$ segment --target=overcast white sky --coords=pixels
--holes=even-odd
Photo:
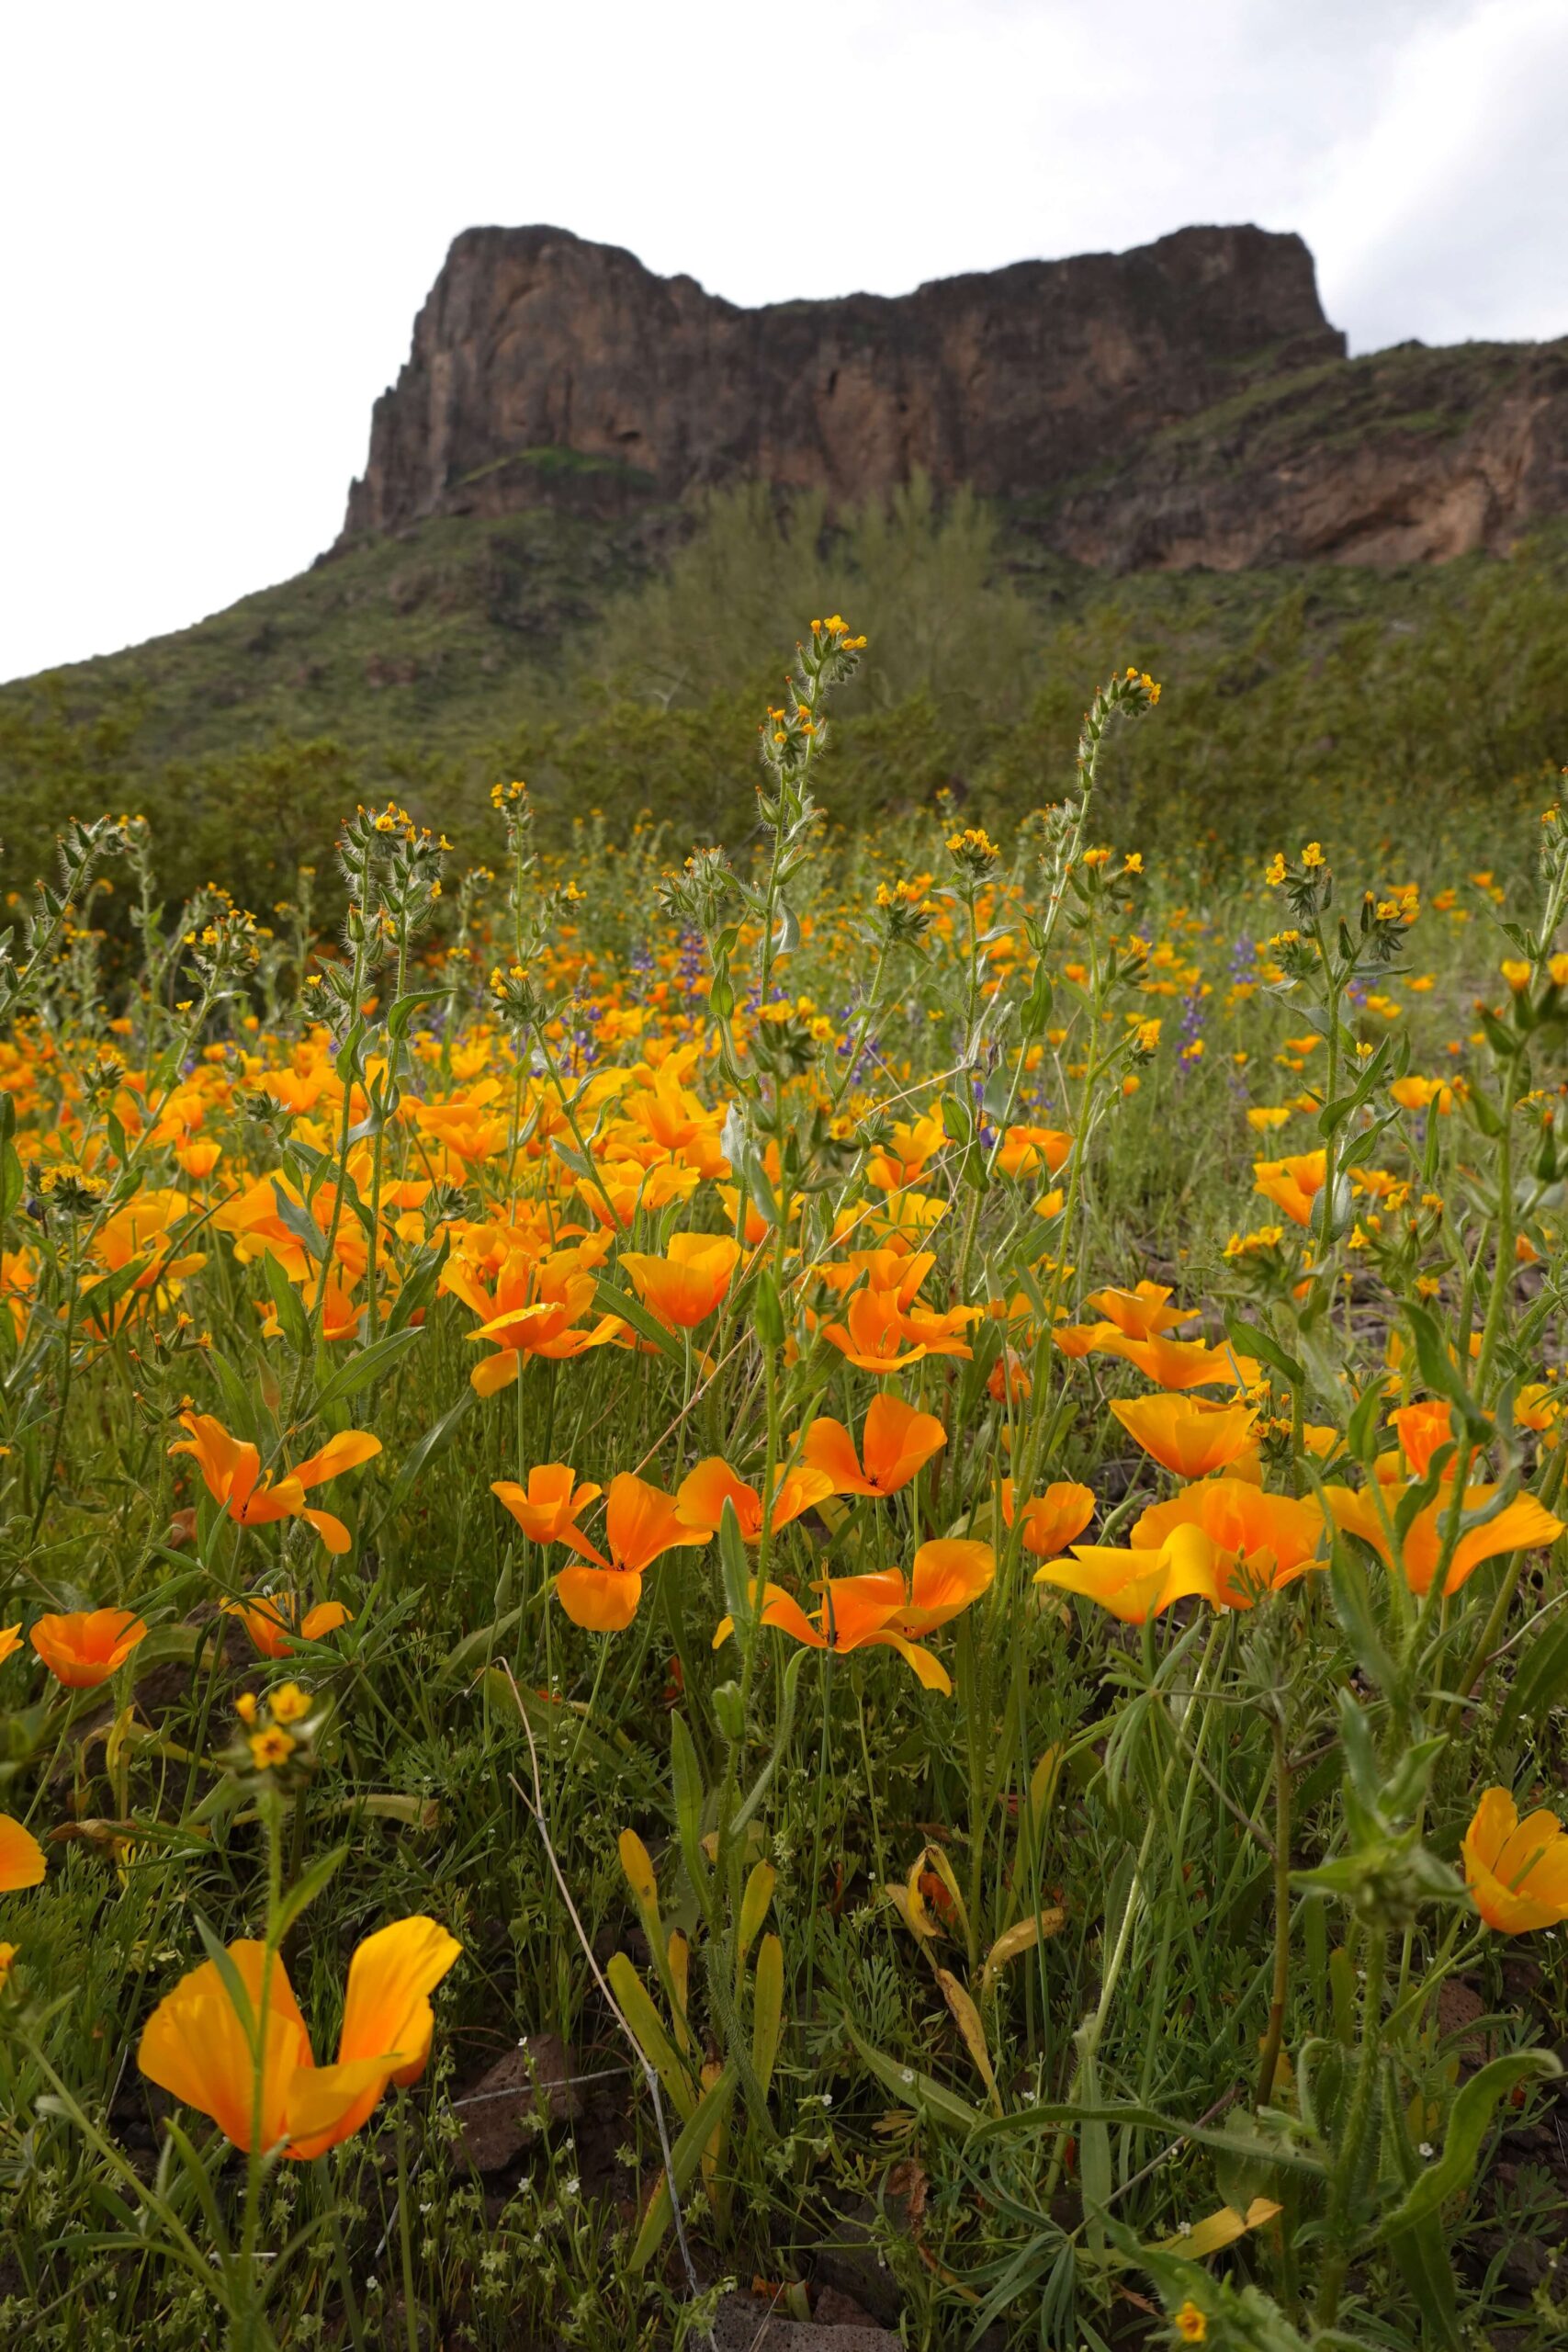
[[[1568,333],[1568,0],[840,0],[784,8],[772,0],[89,0],[28,8],[13,0],[0,28],[0,677],[24,675],[181,627],[304,566],[337,535],[349,479],[364,462],[372,401],[406,356],[412,320],[454,234],[470,223],[549,221],[614,243],[742,303],[864,288],[891,293],[954,271],[1140,243],[1187,223],[1251,220],[1303,232],[1316,254],[1325,309],[1361,351],[1405,338],[1547,337]]]

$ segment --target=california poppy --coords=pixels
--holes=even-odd
[[[1447,1571],[1444,1591],[1451,1596],[1483,1561],[1510,1552],[1547,1547],[1563,1532],[1563,1524],[1531,1496],[1521,1493],[1486,1521],[1460,1535]],[[1441,1484],[1435,1499],[1417,1511],[1404,1534],[1403,1568],[1411,1591],[1423,1596],[1428,1590],[1441,1553],[1454,1491],[1451,1481]],[[1393,1565],[1393,1547],[1373,1492],[1335,1485],[1323,1489],[1327,1505],[1337,1525],[1368,1543],[1388,1567]],[[1467,1514],[1490,1506],[1502,1489],[1493,1483],[1465,1487],[1462,1508]],[[1398,1510],[1409,1486],[1379,1480],[1389,1525],[1397,1525]]]
[[[960,1304],[947,1310],[931,1309],[918,1299],[903,1310],[902,1323],[905,1335],[931,1353],[969,1360],[974,1352],[963,1336],[968,1324],[982,1316],[982,1308]]]
[[[897,1569],[823,1581],[818,1611],[809,1616],[794,1596],[770,1582],[761,1594],[761,1622],[814,1648],[846,1654],[869,1646],[889,1646],[905,1659],[923,1686],[947,1695],[953,1687],[945,1668],[917,1638],[959,1614],[990,1582],[995,1569],[991,1547],[978,1543],[943,1540],[922,1545],[915,1556],[908,1589]],[[715,1648],[734,1631],[734,1619],[727,1615],[715,1632]]]
[[[1220,1384],[1233,1387],[1248,1385],[1258,1377],[1258,1367],[1254,1359],[1236,1355],[1230,1347],[1211,1347],[1201,1341],[1179,1341],[1157,1332],[1145,1339],[1130,1338],[1111,1326],[1100,1326],[1103,1335],[1094,1341],[1095,1351],[1122,1357],[1162,1388],[1174,1391]]]
[[[1177,1529],[1198,1530],[1212,1546],[1213,1577],[1218,1602],[1229,1608],[1250,1608],[1261,1592],[1279,1589],[1314,1567],[1322,1542],[1321,1514],[1312,1503],[1268,1493],[1247,1479],[1218,1476],[1190,1485],[1174,1498],[1146,1509],[1133,1524],[1129,1536],[1132,1546],[1160,1548]]]
[[[44,1614],[35,1622],[28,1637],[37,1655],[64,1687],[76,1689],[95,1688],[109,1679],[130,1657],[149,1630],[137,1612],[104,1607],[95,1611]]]
[[[350,1610],[341,1601],[331,1600],[315,1604],[300,1617],[299,1598],[291,1592],[265,1593],[222,1603],[223,1612],[241,1619],[259,1655],[276,1661],[288,1656],[296,1636],[314,1643],[353,1621]]]
[[[6,1659],[22,1646],[22,1632],[20,1620],[16,1624],[6,1627],[0,1627],[0,1664],[4,1663]]]
[[[1169,1392],[1132,1399],[1112,1399],[1110,1409],[1138,1444],[1160,1464],[1183,1479],[1195,1479],[1258,1458],[1253,1432],[1258,1416],[1257,1408]]]
[[[1568,1836],[1555,1813],[1540,1808],[1521,1820],[1509,1791],[1495,1785],[1483,1792],[1462,1842],[1465,1880],[1483,1919],[1496,1931],[1513,1936],[1556,1925],[1568,1918]]]
[[[1095,1514],[1096,1501],[1092,1490],[1079,1483],[1052,1482],[1042,1495],[1028,1499],[1021,1512],[1022,1545],[1036,1555],[1055,1555],[1080,1534]],[[1010,1478],[1002,1482],[1001,1499],[1004,1521],[1010,1529],[1015,1521],[1014,1484]]]
[[[1213,1546],[1198,1529],[1179,1525],[1158,1545],[1132,1547],[1074,1545],[1069,1555],[1043,1564],[1034,1573],[1034,1580],[1091,1599],[1123,1621],[1140,1624],[1183,1598],[1197,1597],[1215,1606],[1219,1598],[1214,1577]]]
[[[24,1824],[6,1814],[0,1814],[0,1893],[17,1891],[39,1884],[45,1877],[46,1862],[43,1849]]]
[[[995,1555],[991,1545],[976,1540],[945,1538],[931,1540],[917,1548],[910,1569],[908,1593],[900,1598],[890,1628],[909,1638],[919,1638],[953,1619],[991,1586],[995,1573]]]
[[[1326,1155],[1323,1149],[1272,1160],[1262,1159],[1254,1163],[1255,1188],[1266,1196],[1292,1222],[1304,1227],[1312,1222],[1315,1200],[1326,1179]]]
[[[931,1156],[943,1148],[948,1138],[939,1107],[912,1123],[894,1122],[885,1140],[873,1150],[867,1161],[866,1181],[885,1192],[899,1191],[919,1178]]]
[[[887,1496],[904,1487],[946,1442],[946,1431],[936,1416],[916,1410],[897,1396],[883,1391],[871,1399],[863,1425],[861,1455],[857,1456],[852,1433],[843,1423],[824,1415],[814,1419],[805,1434],[804,1453],[807,1463],[830,1478],[829,1493]]]
[[[581,1513],[598,1498],[603,1489],[594,1483],[577,1484],[576,1472],[567,1464],[536,1465],[529,1470],[526,1488],[513,1481],[491,1481],[491,1490],[529,1538],[542,1544],[559,1542],[590,1558],[597,1556],[576,1523]]]
[[[1141,1279],[1134,1289],[1108,1287],[1090,1295],[1086,1303],[1123,1336],[1134,1339],[1148,1339],[1191,1320],[1199,1310],[1173,1308],[1168,1304],[1174,1293],[1168,1288]]]
[[[1070,1133],[1035,1125],[1015,1125],[1007,1126],[996,1155],[998,1168],[1007,1176],[1020,1178],[1037,1175],[1043,1170],[1054,1176],[1062,1169],[1070,1152],[1073,1139]]]
[[[335,1515],[306,1506],[304,1497],[311,1489],[381,1453],[381,1440],[367,1431],[349,1430],[333,1435],[319,1452],[276,1477],[261,1471],[257,1447],[235,1438],[213,1416],[186,1411],[179,1419],[190,1436],[169,1445],[169,1453],[194,1456],[210,1495],[237,1523],[254,1526],[298,1515],[311,1523],[331,1553],[343,1555],[352,1547],[351,1532]]]
[[[629,1274],[638,1297],[667,1329],[694,1329],[714,1311],[728,1291],[740,1256],[740,1247],[731,1236],[675,1233],[664,1255],[624,1251],[618,1263]]]
[[[487,1288],[480,1270],[463,1262],[446,1268],[443,1284],[482,1317],[468,1340],[489,1344],[492,1351],[470,1374],[470,1384],[480,1396],[489,1396],[517,1379],[525,1357],[536,1356],[548,1361],[566,1361],[618,1338],[625,1328],[617,1316],[599,1316],[591,1326],[582,1321],[597,1297],[599,1246],[558,1250],[540,1257],[524,1250],[511,1250],[497,1269],[492,1288]]]
[[[1425,1400],[1396,1408],[1388,1417],[1388,1424],[1395,1430],[1410,1476],[1416,1480],[1424,1478],[1436,1453],[1444,1446],[1454,1442],[1451,1408],[1445,1402]]]
[[[417,1915],[383,1928],[359,1943],[351,1961],[336,2064],[319,2067],[282,1959],[257,1941],[241,1939],[227,1949],[252,2010],[249,2027],[213,1960],[205,1961],[160,2002],[143,2030],[137,2056],[141,2071],[182,2103],[209,2117],[236,2146],[250,2151],[255,2124],[255,2062],[251,2028],[259,2030],[264,2057],[257,2148],[308,2161],[350,2137],[366,2123],[389,2084],[416,2081],[427,2061],[434,2022],[429,1996],[461,1952],[461,1944],[434,1920]]]
[[[762,1525],[762,1500],[759,1489],[743,1482],[722,1457],[712,1456],[698,1464],[683,1479],[674,1497],[679,1512],[690,1524],[714,1532],[719,1527],[727,1500],[734,1508],[740,1532],[747,1542],[760,1541]],[[829,1476],[807,1462],[788,1469],[775,1486],[769,1521],[770,1532],[775,1532],[834,1492]]]
[[[905,1317],[895,1290],[862,1288],[851,1295],[843,1320],[826,1324],[822,1335],[857,1367],[880,1375],[904,1369],[923,1359],[931,1351],[923,1341],[910,1346]]]
[[[586,1630],[605,1633],[623,1631],[633,1621],[640,1598],[643,1572],[668,1549],[705,1544],[711,1540],[711,1530],[691,1524],[669,1496],[634,1475],[622,1472],[612,1480],[606,1502],[605,1529],[608,1560],[584,1541],[574,1546],[591,1565],[568,1567],[555,1577],[555,1592],[569,1619]]]

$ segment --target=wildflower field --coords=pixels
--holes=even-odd
[[[1161,726],[1160,686],[1128,669],[1093,695],[1074,775],[1039,778],[1040,810],[1001,843],[953,803],[856,837],[837,826],[829,706],[864,645],[838,616],[811,622],[722,851],[587,825],[544,850],[521,782],[496,785],[490,837],[450,844],[395,805],[358,809],[287,904],[253,915],[216,886],[168,908],[142,818],[71,820],[55,876],[14,875],[0,1019],[0,2319],[33,2346],[460,2347],[867,2346],[1559,2346],[1568,2335],[1568,1766],[1562,1491],[1568,815],[1543,786],[1530,836],[1456,848],[1409,810],[1400,838],[1282,842],[1270,862],[1204,846],[1177,872],[1109,840],[1098,763],[1112,730]]]

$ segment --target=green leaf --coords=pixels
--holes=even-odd
[[[423,1326],[407,1326],[368,1343],[342,1364],[320,1392],[316,1400],[317,1410],[325,1410],[353,1396],[381,1377],[391,1363],[423,1335]]]
[[[661,1323],[640,1300],[604,1278],[596,1283],[594,1304],[598,1313],[618,1317],[684,1372],[685,1351],[682,1341]]]
[[[863,2041],[847,2018],[844,2030],[863,2062],[900,2103],[916,2109],[933,2124],[969,2135],[984,2123],[983,2112],[925,2073],[904,2064]]]
[[[703,1898],[708,1884],[708,1871],[701,1843],[704,1790],[699,1760],[687,1724],[679,1713],[671,1713],[671,1778],[677,1828],[686,1869],[694,1892]]]
[[[408,992],[395,999],[387,1016],[388,1034],[393,1040],[401,1041],[415,1012],[424,1005],[444,1000],[449,991],[444,989],[433,989]]]
[[[677,2194],[683,2194],[698,2168],[702,2154],[720,2123],[735,2092],[739,2078],[734,2064],[728,2064],[702,2099],[671,2150],[671,2165]],[[664,2177],[654,2197],[629,2258],[628,2267],[636,2274],[645,2268],[673,2219],[668,2176]]]
[[[753,1981],[752,2066],[764,2095],[768,2092],[780,2040],[784,1993],[783,1947],[778,1934],[771,1932],[763,1937],[758,1954]]]
[[[242,1438],[254,1437],[257,1430],[257,1400],[251,1387],[243,1380],[225,1356],[215,1348],[205,1351],[206,1361],[221,1390],[224,1405],[223,1418],[231,1433]]]
[[[318,1857],[302,1873],[295,1884],[283,1898],[279,1909],[275,1940],[280,1944],[307,1908],[325,1889],[347,1856],[350,1848],[342,1846]]]
[[[488,1664],[496,1645],[520,1622],[525,1612],[524,1604],[518,1604],[492,1622],[468,1634],[447,1654],[437,1671],[444,1679],[459,1677],[474,1659],[482,1656]]]
[[[21,1201],[25,1189],[25,1175],[15,1145],[7,1135],[0,1148],[0,1225],[10,1218]],[[0,1093],[0,1102],[11,1107],[11,1096]]]
[[[1538,1728],[1549,1711],[1568,1693],[1568,1612],[1562,1613],[1554,1623],[1539,1635],[1524,1657],[1500,1708],[1499,1728],[1520,1717]]]
[[[1467,2189],[1472,2178],[1482,2145],[1499,2101],[1523,2082],[1560,2077],[1563,2069],[1551,2052],[1529,2049],[1504,2055],[1488,2063],[1461,2087],[1451,2109],[1442,2155],[1421,2175],[1402,2203],[1385,2222],[1385,2233],[1392,2245],[1397,2235],[1438,2216],[1447,2199]]]
[[[288,1280],[285,1271],[270,1250],[263,1253],[262,1269],[279,1324],[285,1337],[297,1354],[303,1355],[310,1345],[310,1323],[299,1293]]]
[[[1281,1376],[1291,1387],[1304,1390],[1308,1383],[1304,1367],[1284,1349],[1273,1336],[1253,1322],[1237,1317],[1225,1318],[1227,1334],[1239,1352],[1256,1355]]]
[[[427,1464],[449,1446],[463,1418],[477,1403],[477,1392],[466,1385],[454,1405],[423,1434],[405,1458],[391,1489],[387,1507],[389,1513],[408,1498]]]
[[[698,2109],[698,2101],[692,2076],[667,2033],[662,2021],[633,1963],[624,1952],[615,1952],[607,1963],[606,1976],[616,2001],[644,2058],[652,2066],[681,2115],[689,2120]]]
[[[277,1179],[273,1178],[272,1184],[276,1211],[280,1220],[318,1264],[322,1263],[327,1256],[326,1238],[309,1207],[292,1201]]]
[[[718,1534],[718,1551],[726,1606],[742,1630],[751,1622],[754,1607],[751,1590],[753,1570],[732,1500],[727,1497],[723,1504]],[[761,1596],[755,1605],[761,1606]]]
[[[450,1249],[449,1238],[445,1232],[437,1248],[424,1247],[416,1251],[408,1268],[384,1327],[387,1336],[398,1331],[409,1324],[415,1314],[428,1307],[434,1297]]]
[[[1089,2110],[1080,2103],[1041,2103],[994,2119],[976,2115],[976,2149],[997,2137],[1026,2137],[1066,2125],[1076,2130],[1086,2120],[1153,2132],[1173,2141],[1185,2140],[1321,2179],[1325,2177],[1325,2166],[1316,2154],[1282,2134],[1278,2139],[1258,2132],[1249,2137],[1244,2129],[1226,2130],[1182,2120],[1137,2103],[1115,2103]]]
[[[765,1347],[776,1349],[783,1346],[785,1335],[784,1317],[776,1284],[770,1272],[764,1268],[758,1271],[754,1283],[753,1318],[758,1337]]]

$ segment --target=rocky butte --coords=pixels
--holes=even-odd
[[[896,299],[863,295],[743,309],[707,293],[690,277],[660,278],[625,251],[541,226],[472,229],[458,236],[416,322],[410,360],[376,404],[366,474],[352,486],[342,544],[447,513],[499,514],[563,497],[615,510],[748,477],[857,502],[921,472],[1007,503],[1021,525],[1059,553],[1111,571],[1330,560],[1382,566],[1507,548],[1534,520],[1568,512],[1568,344],[1409,346],[1353,360],[1320,307],[1312,256],[1300,238],[1247,226],[1188,228],[1133,252],[1030,263],[933,282]]]

